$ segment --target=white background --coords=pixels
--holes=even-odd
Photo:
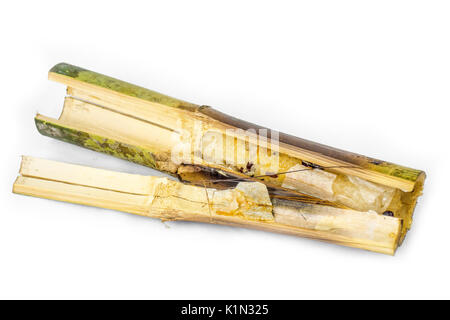
[[[449,298],[449,182],[450,26],[450,6],[448,1],[223,1],[41,1],[5,1],[0,12],[1,163],[0,260],[0,298],[330,298]],[[22,154],[141,174],[158,174],[149,169],[41,136],[35,129],[33,119],[36,112],[57,118],[62,107],[64,86],[46,80],[48,68],[61,61],[77,65],[199,104],[208,104],[235,116],[298,136],[426,171],[428,175],[423,196],[415,212],[413,227],[395,257],[288,236],[228,227],[178,222],[165,223],[124,213],[11,194]]]

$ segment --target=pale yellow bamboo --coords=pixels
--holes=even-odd
[[[353,247],[389,254],[393,254],[398,244],[402,220],[394,217],[386,217],[375,213],[354,211],[318,205],[295,203],[288,201],[277,201],[272,204],[264,185],[260,183],[241,183],[235,189],[218,190],[187,185],[164,178],[127,174],[24,156],[19,176],[13,186],[13,192],[50,199],[100,207],[168,220],[185,220],[239,226],[312,238]]]

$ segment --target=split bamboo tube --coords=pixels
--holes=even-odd
[[[422,190],[426,174],[422,171],[359,155],[270,130],[226,115],[208,106],[194,104],[183,101],[97,73],[61,62],[49,71],[49,78],[67,86],[67,95],[61,117],[54,119],[38,114],[35,119],[38,130],[44,135],[141,164],[167,173],[187,183],[219,189],[236,187],[238,180],[260,182],[266,185],[272,198],[281,203],[285,200],[296,201],[301,205],[320,205],[342,210],[339,218],[352,217],[346,210],[361,212],[372,212],[381,217],[395,217],[401,221],[400,244],[411,226],[413,211]]]

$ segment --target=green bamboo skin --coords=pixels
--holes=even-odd
[[[149,150],[136,146],[130,145],[105,137],[90,133],[85,132],[72,128],[64,126],[37,118],[35,118],[35,123],[38,130],[42,135],[83,147],[95,151],[100,152],[155,169],[160,170],[160,168],[157,164],[157,158],[154,153]]]
[[[171,97],[151,90],[128,83],[108,76],[91,71],[65,63],[59,63],[52,68],[49,72],[69,77],[79,81],[94,85],[133,97],[171,107],[193,111],[197,110],[199,106],[177,99]]]

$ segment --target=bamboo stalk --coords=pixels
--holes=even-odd
[[[211,172],[218,180],[238,177],[261,182],[267,185],[272,196],[283,193],[309,203],[322,204],[359,211],[374,211],[379,214],[393,215],[403,221],[401,236],[402,241],[411,225],[413,212],[418,198],[422,191],[425,176],[424,172],[326,146],[277,132],[269,131],[267,137],[262,137],[255,131],[264,128],[226,115],[210,107],[197,105],[180,100],[97,73],[61,62],[49,71],[49,79],[66,84],[68,93],[60,119],[52,119],[38,114],[35,119],[38,130],[45,135],[157,169],[196,185],[211,184]],[[176,161],[173,158],[174,150],[190,150]],[[217,143],[219,137],[228,142],[223,145]],[[289,172],[286,174],[270,174],[278,172]]]
[[[221,128],[259,129],[263,127],[228,116],[208,106],[200,106],[169,97],[141,87],[97,73],[67,64],[61,63],[52,68],[49,73],[49,79],[68,85],[68,94],[76,97],[85,98],[89,101],[103,105],[113,104],[118,109],[121,105],[132,114],[141,113],[142,117],[149,116],[155,124],[167,121],[166,116],[170,111],[166,107],[171,107],[177,110],[173,115],[172,119],[184,113],[184,118],[197,116],[198,119],[205,120],[201,116],[206,115],[208,119],[213,119],[224,126]],[[341,168],[335,170],[350,173],[355,176],[360,176],[370,181],[383,183],[388,181],[391,186],[407,191],[413,191],[415,183],[423,173],[422,171],[359,155],[284,134],[280,134],[280,141],[284,143],[286,148],[306,156],[304,160],[308,160],[307,151],[311,152],[309,156],[314,156],[310,160],[321,166],[353,164],[366,170],[357,170],[360,168]],[[164,113],[164,119],[160,122],[158,120],[154,121],[156,108]]]
[[[163,178],[122,173],[30,157],[23,157],[19,176],[14,183],[13,192],[21,194],[117,210],[164,220],[183,220],[237,226],[306,237],[387,254],[394,254],[401,234],[401,219],[379,215],[373,212],[362,212],[319,204],[301,203],[297,201],[276,199],[271,202],[268,192],[264,184],[257,182],[240,182],[235,188],[220,190],[189,185]]]

